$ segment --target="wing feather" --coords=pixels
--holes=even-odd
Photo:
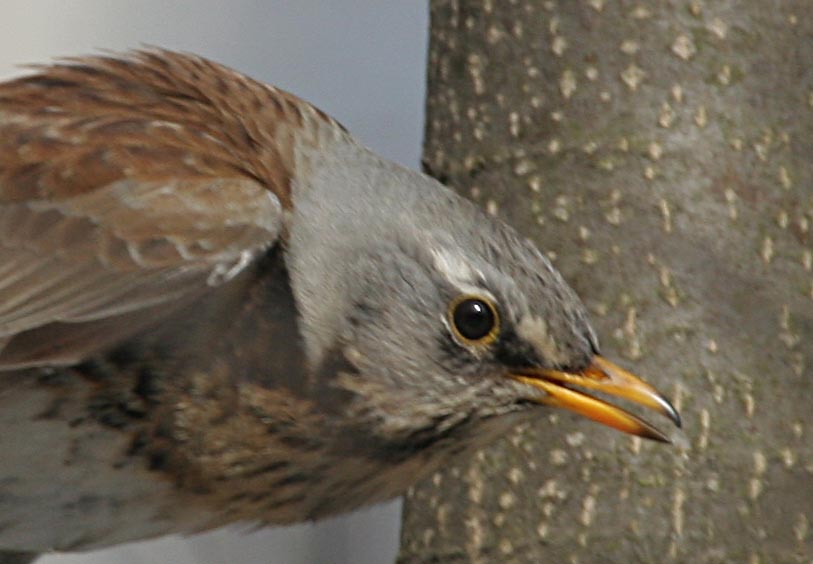
[[[289,94],[265,86],[201,58],[156,50],[121,59],[97,57],[42,68],[34,75],[0,84],[0,368],[76,361],[96,348],[127,336],[131,329],[165,315],[175,304],[228,281],[276,242],[286,228],[286,211],[292,205],[289,185],[294,175],[293,143],[317,139],[304,131],[320,127],[341,133],[339,125]]]
[[[84,323],[121,315],[173,301],[226,282],[276,241],[281,228],[282,212],[278,201],[252,179],[199,179],[144,183],[129,180],[57,202],[37,200],[0,205],[0,221],[4,234],[0,243],[0,340],[55,323]],[[46,226],[38,216],[49,217]],[[31,225],[44,225],[40,230]]]

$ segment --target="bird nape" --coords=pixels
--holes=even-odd
[[[190,533],[239,521],[273,524],[315,519],[391,498],[442,464],[505,433],[519,418],[544,413],[538,404],[563,408],[632,434],[667,442],[667,435],[635,415],[587,393],[594,390],[659,412],[680,426],[678,412],[655,389],[603,357],[580,300],[535,246],[429,177],[384,160],[356,142],[336,121],[294,96],[196,56],[149,49],[124,55],[69,59],[0,85],[0,436],[4,452],[0,465],[0,549],[15,551],[81,550],[170,533]]]

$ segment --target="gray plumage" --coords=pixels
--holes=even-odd
[[[677,419],[675,411],[653,390],[598,355],[598,343],[579,300],[547,260],[531,243],[427,176],[388,163],[357,143],[337,122],[293,96],[194,56],[149,50],[120,58],[78,58],[0,85],[0,450],[0,515],[0,549],[31,551],[85,549],[169,533],[188,533],[239,521],[285,523],[317,518],[391,498],[453,456],[489,442],[542,402],[565,407],[630,432],[664,440],[664,434],[614,407],[608,421],[601,403],[571,389],[573,383],[627,397]]]

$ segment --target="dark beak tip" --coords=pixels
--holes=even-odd
[[[674,442],[670,436],[656,427],[647,422],[646,420],[640,419],[641,427],[637,432],[631,433],[645,439],[667,444],[674,444]]]
[[[682,429],[682,419],[679,412],[677,410],[672,404],[672,403],[665,399],[662,399],[663,403],[663,406],[667,416],[670,418],[677,428]]]

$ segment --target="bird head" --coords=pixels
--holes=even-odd
[[[669,402],[651,386],[600,355],[598,342],[582,303],[545,256],[531,242],[521,239],[511,228],[463,203],[460,215],[448,227],[422,226],[412,218],[407,225],[392,225],[389,233],[357,245],[349,268],[353,282],[345,294],[350,297],[341,322],[341,355],[354,369],[340,374],[335,383],[359,397],[355,404],[358,414],[375,419],[383,435],[403,438],[422,437],[431,430],[437,437],[467,423],[534,409],[540,404],[563,408],[628,433],[668,443],[667,435],[634,414],[589,394],[593,391],[620,398],[663,414],[680,426],[679,415]]]

